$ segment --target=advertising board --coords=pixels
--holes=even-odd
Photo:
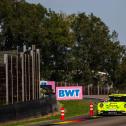
[[[56,87],[56,96],[57,100],[79,100],[83,99],[82,88],[82,86],[68,86],[64,87]]]
[[[41,82],[40,80],[40,88],[44,86],[46,86],[50,85],[53,91],[54,94],[55,92],[55,81],[46,81],[42,80]]]

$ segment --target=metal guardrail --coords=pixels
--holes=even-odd
[[[57,110],[57,106],[56,97],[53,95],[51,95],[45,98],[42,98],[38,100],[29,101],[25,102],[15,103],[16,104],[5,105],[0,107],[0,121],[12,120],[24,118],[32,116],[41,115],[45,115],[49,113],[53,112]]]

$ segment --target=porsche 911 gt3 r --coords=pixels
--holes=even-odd
[[[99,102],[97,106],[97,114],[100,115],[111,115],[109,114],[113,115],[122,114],[126,114],[126,94],[111,94],[110,96],[109,94],[108,100],[103,102]]]

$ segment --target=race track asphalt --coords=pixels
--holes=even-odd
[[[86,118],[88,117],[82,117],[75,119],[71,120],[61,121],[53,123],[47,124],[40,124],[35,126],[126,126],[126,116],[108,116],[106,117],[94,117],[88,118],[90,117]]]

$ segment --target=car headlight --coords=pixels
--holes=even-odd
[[[101,109],[103,107],[103,103],[100,103],[99,107],[100,105]]]
[[[124,104],[124,108],[126,108],[126,104]]]

